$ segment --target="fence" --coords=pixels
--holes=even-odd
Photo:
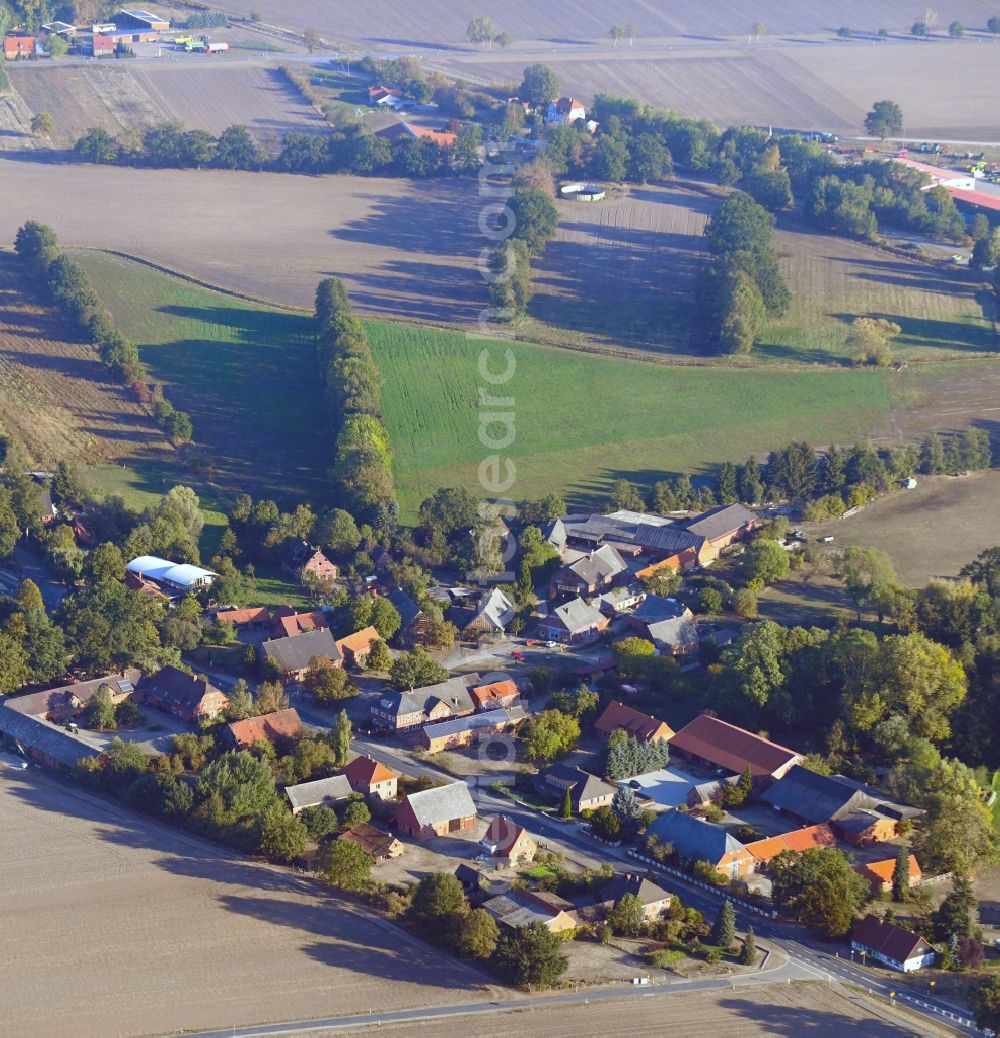
[[[768,910],[739,898],[731,896],[725,888],[709,884],[694,878],[687,873],[674,867],[665,865],[632,849],[627,849],[627,855],[650,865],[656,870],[679,877],[691,884],[730,900],[744,910],[764,917],[774,919],[778,917],[778,913],[773,910]]]

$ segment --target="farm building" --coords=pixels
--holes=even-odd
[[[412,731],[425,723],[473,714],[476,708],[468,690],[468,682],[478,680],[478,675],[467,675],[453,678],[441,683],[406,692],[388,692],[372,702],[370,710],[373,727],[399,732]]]
[[[498,708],[510,709],[518,704],[520,697],[519,688],[511,678],[474,687],[469,692],[477,711],[492,710]]]
[[[494,919],[501,926],[511,929],[527,926],[533,923],[540,923],[553,934],[576,928],[578,924],[572,913],[574,905],[554,894],[542,891],[512,890],[508,893],[488,900],[482,906]]]
[[[592,603],[603,613],[612,618],[637,606],[646,598],[646,592],[641,585],[630,585],[610,589],[599,596],[597,600]]]
[[[937,955],[932,948],[921,936],[869,914],[854,925],[851,942],[851,950],[858,951],[890,968],[900,972],[909,973],[934,964]]]
[[[57,686],[50,689],[16,697],[6,702],[16,703],[19,712],[40,716],[54,723],[61,723],[80,716],[100,689],[104,689],[110,694],[112,702],[116,705],[128,699],[135,691],[141,673],[137,670],[128,670],[119,675],[111,675],[87,681]]]
[[[143,701],[149,705],[178,717],[188,723],[194,723],[204,720],[212,720],[221,715],[228,705],[228,699],[222,692],[204,679],[193,676],[168,665],[156,674],[146,678],[140,683],[138,691]]]
[[[215,619],[217,624],[231,624],[236,630],[254,630],[265,629],[270,625],[271,619],[269,611],[265,606],[244,608],[222,609],[216,612]]]
[[[947,169],[920,162],[901,155],[893,160],[896,164],[929,177],[929,182],[924,190],[939,186],[946,188],[971,191],[976,189],[976,178],[970,173]]]
[[[219,574],[192,564],[177,564],[165,559],[153,556],[140,556],[129,562],[126,567],[128,571],[142,578],[153,581],[164,590],[169,590],[185,594],[210,587]]]
[[[370,626],[362,630],[337,640],[336,644],[342,655],[345,663],[359,668],[363,668],[374,644],[382,639],[375,627]]]
[[[339,775],[284,787],[289,801],[294,815],[308,807],[321,806],[329,806],[339,801],[345,800],[352,794],[353,790],[350,783],[344,775]]]
[[[99,750],[81,741],[78,735],[72,734],[60,725],[48,719],[44,712],[38,712],[37,694],[26,696],[7,696],[0,704],[0,734],[12,742],[22,756],[44,766],[71,770],[82,760],[99,756]]]
[[[801,754],[712,716],[702,713],[670,739],[671,756],[678,755],[708,767],[721,768],[733,774],[741,774],[749,767],[755,778],[778,779],[804,758]]]
[[[149,11],[140,9],[122,9],[113,16],[113,20],[117,29],[131,29],[137,31],[155,32],[166,31],[170,28],[169,20]]]
[[[428,620],[422,609],[400,589],[395,589],[386,596],[388,600],[395,607],[401,618],[401,625],[396,637],[403,646],[410,648],[422,642],[426,634],[428,624]]]
[[[477,812],[467,784],[463,781],[448,784],[409,794],[396,809],[393,822],[400,830],[418,839],[473,829]]]
[[[891,892],[896,863],[896,857],[879,861],[855,864],[854,869],[870,883],[872,896],[876,898],[879,894]],[[911,888],[920,884],[923,879],[923,873],[914,855],[910,854],[908,858],[908,880]]]
[[[390,834],[384,832],[366,823],[362,823],[340,834],[337,839],[354,843],[378,862],[396,858],[403,854],[405,849],[403,844]]]
[[[237,750],[249,749],[258,742],[269,742],[274,744],[296,740],[301,736],[303,728],[300,717],[294,708],[287,708],[226,724],[224,740]],[[347,796],[351,791],[346,778],[342,784]]]
[[[512,866],[530,863],[537,852],[537,842],[523,827],[501,814],[492,819],[485,834],[480,842],[486,852],[493,858],[502,859],[504,864]]]
[[[329,621],[325,613],[321,609],[305,613],[299,613],[287,606],[279,606],[271,616],[273,633],[275,638],[292,637],[309,632],[329,628]]]
[[[383,764],[369,756],[359,756],[349,763],[343,771],[353,790],[367,797],[373,797],[383,800],[392,800],[396,799],[398,775]]]
[[[652,716],[641,712],[618,701],[612,701],[595,722],[594,726],[597,733],[605,737],[609,737],[614,730],[622,729],[644,744],[659,739],[669,740],[675,733],[666,723]]]
[[[583,642],[592,640],[608,627],[609,619],[600,612],[579,598],[576,598],[552,610],[549,616],[538,622],[538,633],[541,638],[568,644]]]
[[[455,610],[453,616],[456,623],[467,637],[483,636],[488,637],[498,637],[503,634],[507,626],[515,617],[516,611],[509,599],[501,590],[495,588],[482,594],[476,606],[471,609]]]
[[[271,662],[283,680],[289,682],[298,682],[304,679],[312,660],[317,657],[331,660],[335,666],[342,666],[344,660],[328,628],[309,631],[296,636],[268,640],[262,643],[261,648],[265,659]]]
[[[336,580],[338,573],[336,565],[329,560],[322,551],[312,546],[306,540],[296,540],[291,543],[286,551],[283,566],[286,570],[296,575],[299,580],[313,579],[318,580]]]
[[[773,858],[784,851],[803,852],[810,849],[836,846],[836,840],[832,830],[825,823],[804,828],[748,844],[746,848],[755,858],[758,868],[765,868]]]
[[[431,141],[441,148],[453,148],[458,138],[455,133],[432,130],[424,127],[412,125],[404,120],[398,123],[375,132],[375,136],[391,141],[417,139],[423,139]]]
[[[613,545],[606,544],[560,570],[552,579],[550,590],[550,596],[564,593],[576,596],[591,595],[611,586],[615,579],[627,571],[627,565]]]
[[[756,864],[754,857],[745,846],[720,827],[671,808],[660,814],[647,829],[647,836],[654,836],[663,844],[670,844],[681,860],[688,862],[707,861],[729,879],[737,879],[753,872]]]
[[[90,48],[92,56],[97,58],[104,57],[113,57],[117,48],[117,41],[112,37],[107,35],[95,34],[90,41]]]
[[[422,740],[429,752],[435,753],[450,749],[467,747],[476,744],[484,734],[495,734],[503,731],[512,721],[508,712],[501,708],[447,720],[425,726],[422,731]]]

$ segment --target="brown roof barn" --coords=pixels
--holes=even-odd
[[[706,714],[701,714],[670,739],[670,750],[734,773],[742,773],[749,766],[755,777],[779,778],[804,758],[798,752],[779,745],[765,738]]]
[[[271,742],[296,739],[302,734],[302,722],[295,708],[288,708],[229,723],[227,729],[229,740],[238,749],[247,749],[253,746],[256,742],[263,741]]]

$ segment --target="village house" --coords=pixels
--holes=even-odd
[[[442,786],[434,787],[407,795],[396,809],[393,824],[403,832],[417,839],[422,839],[470,830],[474,827],[477,811],[467,784],[463,782],[455,782]]]
[[[592,603],[603,613],[612,618],[637,606],[648,596],[641,585],[633,584],[610,589],[600,595],[596,602]]]
[[[280,606],[271,614],[273,636],[277,638],[286,637],[292,637],[329,627],[329,620],[324,610],[316,610],[304,613],[300,613],[287,606]]]
[[[362,794],[367,798],[372,797],[387,801],[396,799],[398,775],[385,765],[369,756],[358,756],[344,768],[343,773],[354,791]]]
[[[404,853],[405,847],[397,838],[374,827],[367,823],[361,823],[338,835],[337,839],[353,843],[358,846],[378,863],[399,857]]]
[[[88,681],[60,685],[49,689],[11,698],[8,702],[17,702],[20,712],[40,716],[54,723],[60,723],[77,718],[83,713],[96,694],[103,689],[107,691],[113,704],[117,705],[131,697],[136,692],[136,684],[142,676],[138,670],[127,670],[119,674],[106,676]]]
[[[236,750],[250,749],[256,742],[269,742],[276,745],[286,744],[296,740],[302,735],[303,727],[300,717],[294,708],[287,708],[226,724],[223,740]]]
[[[380,84],[368,88],[368,93],[369,105],[375,107],[392,107],[403,97],[402,90],[398,87],[391,87]]]
[[[487,900],[482,906],[500,926],[511,929],[527,926],[539,922],[551,933],[558,933],[576,928],[578,924],[572,913],[574,909],[573,904],[554,894],[542,891],[512,890],[507,893]]]
[[[607,739],[615,730],[622,729],[642,743],[663,739],[668,740],[674,735],[674,731],[664,722],[652,716],[641,712],[618,701],[611,701],[594,723],[595,732]]]
[[[230,624],[238,631],[248,631],[263,630],[269,628],[271,624],[271,616],[269,610],[263,606],[256,607],[221,609],[216,612],[215,619],[218,624]]]
[[[473,701],[477,712],[501,708],[509,710],[520,703],[520,693],[517,685],[511,678],[498,681],[474,687],[470,690],[469,694]]]
[[[836,836],[827,824],[819,824],[792,831],[776,836],[747,844],[746,848],[755,859],[755,866],[758,870],[765,869],[776,856],[784,851],[803,852],[810,849],[836,847]]]
[[[496,638],[504,634],[507,627],[515,617],[516,611],[513,605],[505,594],[497,588],[482,593],[477,605],[471,609],[454,610],[453,618],[466,638],[484,637],[489,638]]]
[[[896,864],[896,857],[879,861],[855,864],[854,869],[870,883],[872,897],[891,892]],[[910,889],[917,886],[923,881],[923,874],[915,856],[911,853],[908,857],[908,881]]]
[[[283,567],[303,582],[310,580],[319,581],[335,581],[338,574],[337,566],[329,560],[322,551],[314,547],[304,540],[293,540],[286,550]]]
[[[301,783],[285,787],[285,792],[289,800],[293,814],[297,814],[306,808],[320,806],[331,806],[350,797],[353,792],[351,784],[343,774]],[[277,715],[264,715],[273,717]]]
[[[90,39],[90,52],[93,57],[98,58],[113,57],[117,50],[117,40],[111,36],[100,34],[94,34]]]
[[[411,731],[426,723],[474,714],[475,706],[468,689],[469,681],[479,681],[477,673],[453,678],[441,683],[406,692],[387,692],[371,703],[370,714],[373,728],[398,732]]]
[[[654,595],[647,595],[644,600],[629,616],[629,623],[636,635],[651,642],[661,654],[674,655],[685,655],[699,652],[699,638],[697,626],[692,611],[675,600]]]
[[[31,57],[36,54],[37,41],[34,36],[23,34],[11,33],[4,36],[4,58],[9,61]]]
[[[376,642],[381,641],[381,636],[375,627],[370,626],[362,630],[337,640],[336,645],[343,657],[345,663],[361,670],[365,667],[369,653]]]
[[[576,598],[552,610],[548,617],[538,621],[538,633],[540,638],[567,644],[575,644],[591,641],[607,628],[609,619],[580,598]]]
[[[429,753],[436,753],[450,749],[465,748],[479,743],[483,736],[502,732],[511,722],[511,717],[505,709],[500,708],[457,718],[452,718],[436,723],[424,726],[421,733],[421,738]]]
[[[307,632],[296,636],[268,640],[262,643],[261,650],[264,659],[269,663],[284,682],[295,683],[303,681],[309,669],[312,660],[318,657],[330,660],[335,667],[343,666],[343,658],[329,630],[324,628]]]
[[[913,972],[935,964],[936,954],[926,940],[919,935],[870,914],[855,924],[852,934],[851,949],[894,970],[905,973]]]
[[[680,860],[689,864],[699,861],[707,862],[728,879],[734,880],[748,875],[754,871],[755,859],[746,847],[732,836],[723,828],[674,809],[661,812],[647,829],[647,837],[654,836],[663,844],[670,844]]]
[[[578,813],[584,810],[590,810],[611,804],[617,788],[594,775],[574,766],[556,762],[540,772],[537,777],[535,783],[540,793],[554,799],[563,800],[566,789],[570,790],[571,803],[574,811]]]
[[[642,907],[643,917],[648,923],[659,919],[669,908],[673,900],[673,895],[645,876],[635,873],[629,872],[624,874],[616,873],[600,890],[598,897],[602,908],[609,911],[627,894],[638,898]]]
[[[491,820],[485,835],[480,842],[484,849],[492,858],[500,859],[503,864],[513,867],[531,862],[537,852],[537,842],[523,827],[501,814]]]
[[[376,131],[374,136],[392,141],[416,139],[429,140],[441,148],[448,149],[455,147],[457,135],[449,131],[438,131],[415,125],[403,120],[396,124]]]
[[[586,118],[586,109],[583,104],[569,97],[560,97],[549,102],[545,114],[545,121],[547,125],[565,126]]]
[[[228,699],[220,690],[204,679],[196,677],[171,666],[167,666],[154,675],[145,677],[139,685],[138,695],[146,704],[178,717],[188,723],[196,723],[202,720],[212,720],[220,716],[228,705]]]
[[[565,594],[577,596],[592,595],[611,586],[617,577],[627,573],[628,567],[615,547],[606,543],[601,547],[571,563],[556,573],[551,582],[550,589],[550,597]]]
[[[702,766],[722,769],[733,774],[741,774],[749,767],[756,781],[780,778],[795,765],[804,759],[803,755],[710,715],[702,713],[674,735],[670,742],[671,755],[682,757]]]

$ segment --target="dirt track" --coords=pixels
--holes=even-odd
[[[364,1012],[371,1007],[393,1009],[483,998],[478,976],[400,933],[342,908],[289,873],[217,854],[199,843],[62,786],[35,770],[18,776],[0,772],[0,989],[4,992],[2,1033],[37,1038],[102,1038]]]

